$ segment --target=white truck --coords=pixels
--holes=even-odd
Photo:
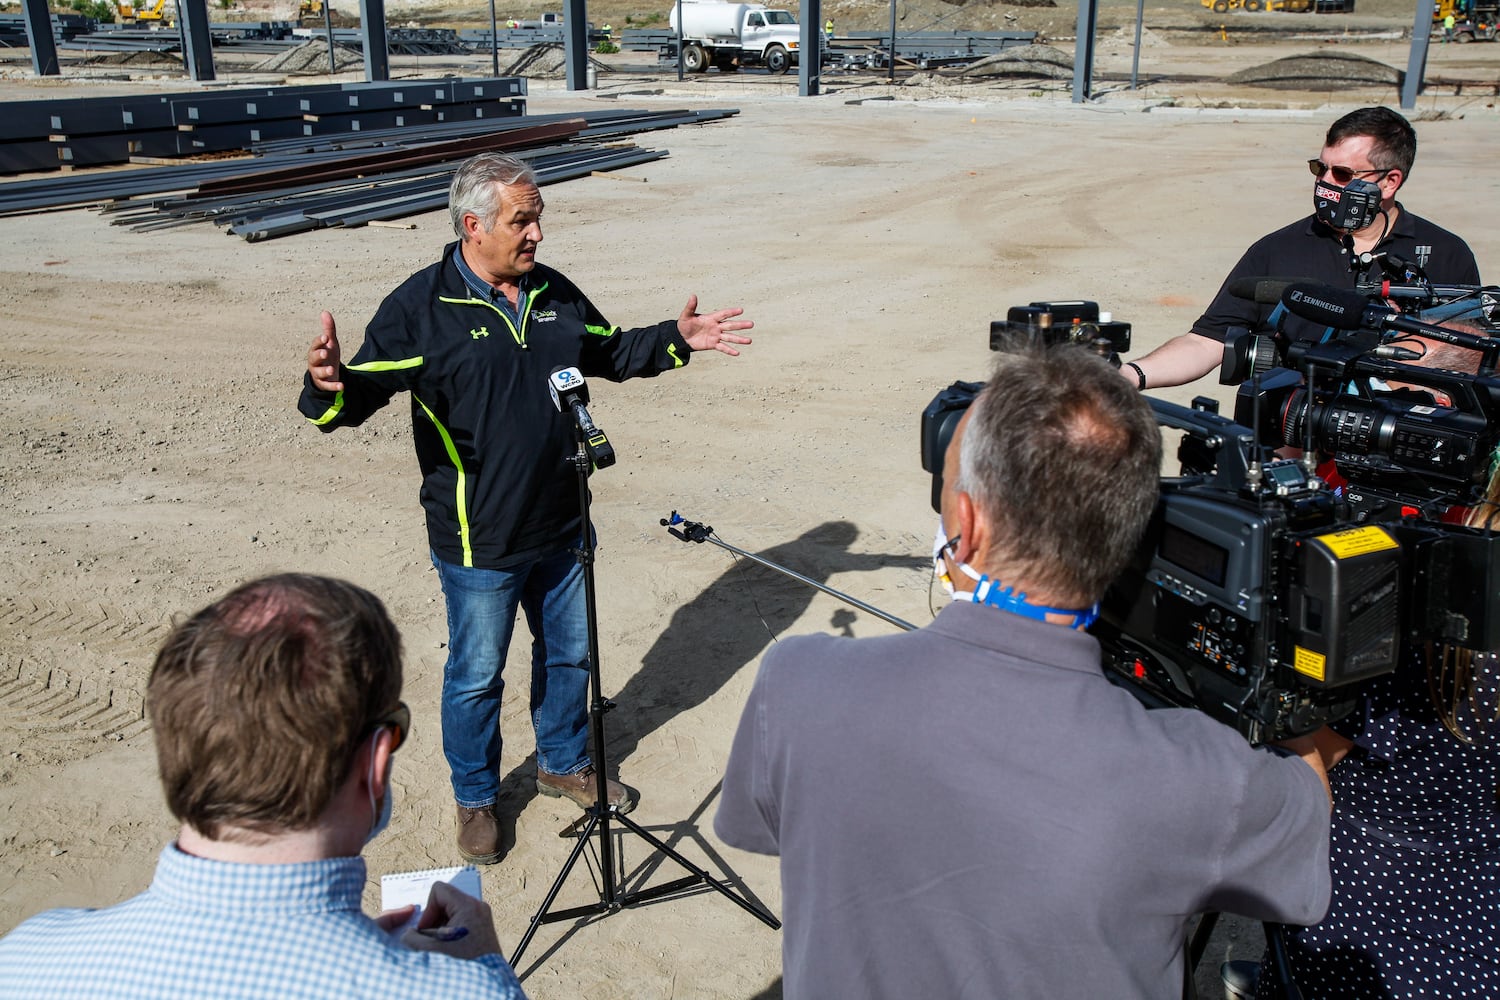
[[[678,31],[678,13],[681,9],[681,38],[683,67],[690,72],[705,72],[712,64],[724,71],[750,65],[763,65],[773,74],[784,74],[797,62],[800,45],[800,28],[793,14],[785,10],[771,9],[760,3],[736,3],[723,0],[682,0],[672,6],[669,22],[673,32]]]

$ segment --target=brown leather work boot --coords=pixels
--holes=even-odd
[[[538,769],[536,782],[538,791],[548,796],[569,798],[585,809],[597,805],[596,773],[592,765],[588,765],[582,771],[566,775],[557,775]],[[628,813],[637,803],[636,791],[613,780],[607,780],[607,802],[621,814]]]
[[[493,805],[473,809],[457,806],[458,828],[457,842],[460,855],[467,861],[478,864],[492,864],[500,861],[504,854],[498,820]]]

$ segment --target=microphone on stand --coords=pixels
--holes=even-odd
[[[586,407],[590,397],[585,378],[577,367],[559,367],[549,375],[548,384],[552,400],[560,412],[571,413],[582,436],[588,456],[594,467],[600,469],[615,465],[616,455],[605,433],[594,424]]]

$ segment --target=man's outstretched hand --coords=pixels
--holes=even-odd
[[[342,391],[344,386],[340,378],[340,346],[337,338],[335,322],[331,313],[325,310],[320,314],[321,331],[311,344],[307,356],[309,373],[314,386],[321,391],[334,392]]]
[[[715,350],[737,357],[740,352],[732,345],[746,345],[752,342],[750,338],[738,335],[735,331],[750,329],[755,325],[752,321],[733,319],[743,313],[742,308],[731,308],[704,314],[697,313],[698,301],[697,295],[691,295],[678,320],[678,331],[693,351]],[[326,323],[331,327],[331,316]]]

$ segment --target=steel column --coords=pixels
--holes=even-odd
[[[889,34],[890,44],[888,75],[889,82],[894,83],[897,54],[897,0],[890,0],[890,30]]]
[[[1407,70],[1402,86],[1400,104],[1403,109],[1409,110],[1414,107],[1423,85],[1434,10],[1434,0],[1418,0],[1411,40],[1411,45]]]
[[[28,36],[34,73],[39,76],[60,75],[56,44],[52,27],[52,16],[48,8],[47,0],[25,0],[24,5],[25,22]]]
[[[569,91],[587,90],[586,70],[589,58],[587,32],[587,10],[585,0],[566,0],[564,7],[564,23],[566,86]]]
[[[386,32],[385,0],[360,0],[361,24],[360,30],[363,38],[365,76],[366,82],[386,81],[390,79]]]
[[[801,0],[799,17],[801,22],[801,53],[799,57],[799,96],[815,96],[820,93],[821,69],[826,41],[822,26],[821,0]]]
[[[1072,93],[1072,103],[1081,103],[1090,99],[1092,95],[1092,76],[1098,16],[1098,0],[1079,0],[1075,50],[1075,60]]]
[[[205,0],[177,0],[177,15],[182,28],[183,56],[190,78],[196,81],[211,81],[215,79],[209,18]]]

